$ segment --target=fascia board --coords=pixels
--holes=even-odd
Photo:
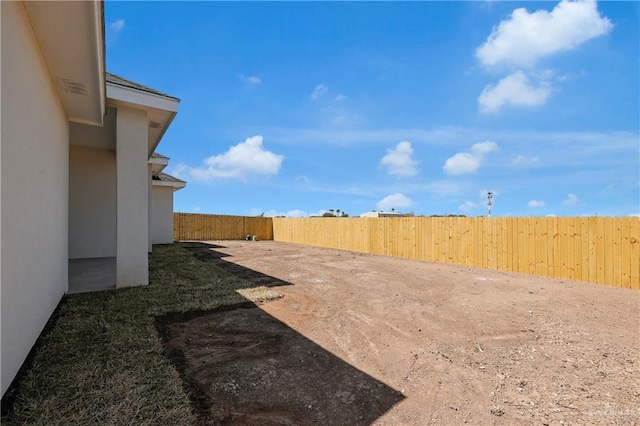
[[[151,157],[148,161],[149,164],[168,165],[169,159],[165,158],[163,158]]]
[[[167,111],[177,113],[180,100],[172,99],[166,97],[135,89],[121,86],[108,82],[106,83],[107,97],[110,101],[115,101],[115,105],[121,102],[129,106],[141,108],[139,107],[153,108]]]
[[[186,182],[169,182],[165,181],[153,180],[152,183],[153,186],[157,186],[172,187],[176,188],[175,190],[183,188],[186,186]]]

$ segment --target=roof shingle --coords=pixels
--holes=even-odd
[[[179,183],[185,183],[186,185],[186,182],[182,180],[168,174],[160,172],[157,176],[158,180],[166,182]]]
[[[164,97],[177,100],[179,101],[180,99],[176,97],[167,94],[151,88],[132,81],[108,72],[106,74],[106,81],[113,84],[142,91]]]

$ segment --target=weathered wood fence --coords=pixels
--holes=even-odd
[[[273,240],[273,230],[272,219],[267,217],[252,217],[220,215],[181,213],[174,213],[173,231],[175,240],[238,240],[243,239],[248,235],[256,236],[258,240]]]
[[[176,239],[241,239],[245,234],[257,235],[259,239],[266,239],[427,261],[457,264],[603,284],[620,287],[640,289],[640,219],[636,217],[576,217],[486,218],[435,217],[377,218],[251,218],[211,215],[175,214],[174,219],[174,235]]]

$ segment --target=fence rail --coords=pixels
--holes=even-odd
[[[426,261],[457,264],[603,284],[619,287],[640,289],[640,219],[636,217],[482,218],[438,217],[368,218],[268,218],[174,213],[174,239],[211,240],[241,239],[248,234],[255,235],[261,240],[274,240]]]
[[[273,227],[271,218],[200,214],[182,213],[174,213],[173,231],[175,240],[238,240],[243,239],[248,235],[256,236],[260,240],[273,240]]]

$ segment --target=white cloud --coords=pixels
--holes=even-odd
[[[387,167],[387,172],[392,175],[395,175],[399,177],[407,177],[414,176],[418,173],[417,164],[419,163],[412,158],[413,150],[410,142],[406,141],[402,141],[397,144],[395,148],[387,150],[387,154],[381,159],[380,164]]]
[[[383,211],[389,211],[392,209],[396,209],[405,208],[410,206],[414,203],[410,198],[405,195],[401,193],[394,193],[380,200],[376,205],[377,209]]]
[[[547,81],[552,79],[557,76],[557,71],[553,69],[545,69],[541,71],[531,71],[531,75],[536,78],[540,80],[545,80]]]
[[[323,84],[318,84],[314,89],[310,96],[312,100],[316,100],[325,95],[328,91],[328,87]]]
[[[478,169],[481,163],[481,157],[468,153],[458,153],[446,160],[442,170],[451,175],[457,175],[473,173]]]
[[[269,138],[283,144],[298,146],[301,140],[322,146],[332,146],[347,147],[380,145],[387,146],[390,140],[409,140],[416,144],[432,147],[465,146],[469,140],[509,140],[511,145],[523,152],[532,146],[553,148],[554,153],[558,145],[577,144],[586,145],[589,149],[573,153],[589,152],[593,148],[615,150],[623,147],[637,151],[638,141],[638,132],[616,131],[588,132],[566,131],[512,130],[497,129],[489,130],[485,128],[475,127],[444,126],[429,129],[385,128],[354,129],[350,128],[292,128],[274,127],[268,128]],[[545,162],[554,160],[545,156]]]
[[[184,165],[179,165],[173,172],[181,176],[185,171],[191,179],[202,182],[208,182],[216,178],[223,179],[245,179],[250,176],[263,175],[273,175],[277,174],[281,166],[284,157],[273,153],[264,149],[262,136],[258,135],[246,139],[245,141],[231,147],[225,153],[209,157],[204,160],[205,167],[198,167],[194,168]]]
[[[320,210],[314,213],[308,213],[303,210],[298,209],[294,209],[287,211],[279,211],[274,209],[264,210],[256,208],[252,208],[248,216],[259,216],[261,215],[265,217],[279,217],[283,216],[288,217],[299,217],[320,216],[327,211],[325,210]]]
[[[190,168],[186,165],[184,163],[180,163],[173,167],[173,169],[168,173],[180,179],[186,179],[187,177],[188,172]]]
[[[335,102],[339,102],[343,101],[347,99],[347,97],[346,95],[339,93],[334,99]]]
[[[195,207],[193,207],[192,211],[197,213],[201,211],[201,208],[197,206]]]
[[[472,153],[479,155],[484,155],[493,152],[497,151],[499,148],[495,142],[487,141],[473,144],[471,148]]]
[[[471,152],[463,152],[457,153],[453,156],[447,159],[442,169],[448,174],[455,175],[475,173],[480,166],[486,154],[497,151],[499,147],[495,142],[487,141],[472,145]]]
[[[551,12],[540,10],[530,13],[524,8],[515,9],[510,16],[493,29],[486,42],[476,50],[476,56],[484,66],[494,66],[503,64],[524,67],[533,67],[540,58],[560,52],[571,50],[591,39],[609,33],[613,26],[607,17],[600,17],[595,0],[573,1],[562,0]]]
[[[116,21],[112,22],[109,26],[110,29],[116,32],[119,32],[124,29],[125,25],[125,20],[123,19],[117,19]]]
[[[574,194],[573,193],[569,193],[567,197],[562,203],[564,205],[570,206],[574,206],[578,204],[579,202],[579,198]]]
[[[467,200],[466,200],[459,206],[459,210],[464,211],[462,212],[467,212],[474,209],[474,208],[478,207],[478,204],[474,202]]]
[[[549,83],[545,81],[541,81],[537,87],[533,86],[530,82],[528,77],[521,71],[516,72],[503,78],[496,85],[487,85],[478,98],[479,105],[482,112],[487,113],[496,112],[505,105],[518,106],[539,106],[545,104],[550,97],[552,92]]]
[[[541,200],[530,200],[527,205],[530,208],[538,208],[543,207],[545,206],[545,202]]]
[[[285,212],[279,212],[275,210],[271,209],[264,212],[264,216],[267,217],[275,217],[279,216],[294,217],[304,217],[308,216],[307,213],[301,210],[297,209],[292,210]]]
[[[555,69],[551,69],[547,68],[540,71],[536,70],[530,70],[530,75],[535,78],[540,80],[549,82],[551,81],[564,82],[568,81],[573,80],[580,77],[584,77],[589,74],[583,70],[579,73],[561,72]]]
[[[337,110],[334,116],[331,120],[332,123],[337,125],[350,124],[352,125],[358,121],[360,117],[357,113],[352,113],[348,111],[344,110]]]
[[[242,74],[240,74],[240,78],[245,84],[250,85],[258,85],[262,83],[261,79],[259,77],[255,76],[246,76]]]
[[[513,165],[527,167],[537,163],[539,159],[537,158],[539,157],[527,157],[523,155],[518,155],[518,156],[512,159],[511,162]]]

